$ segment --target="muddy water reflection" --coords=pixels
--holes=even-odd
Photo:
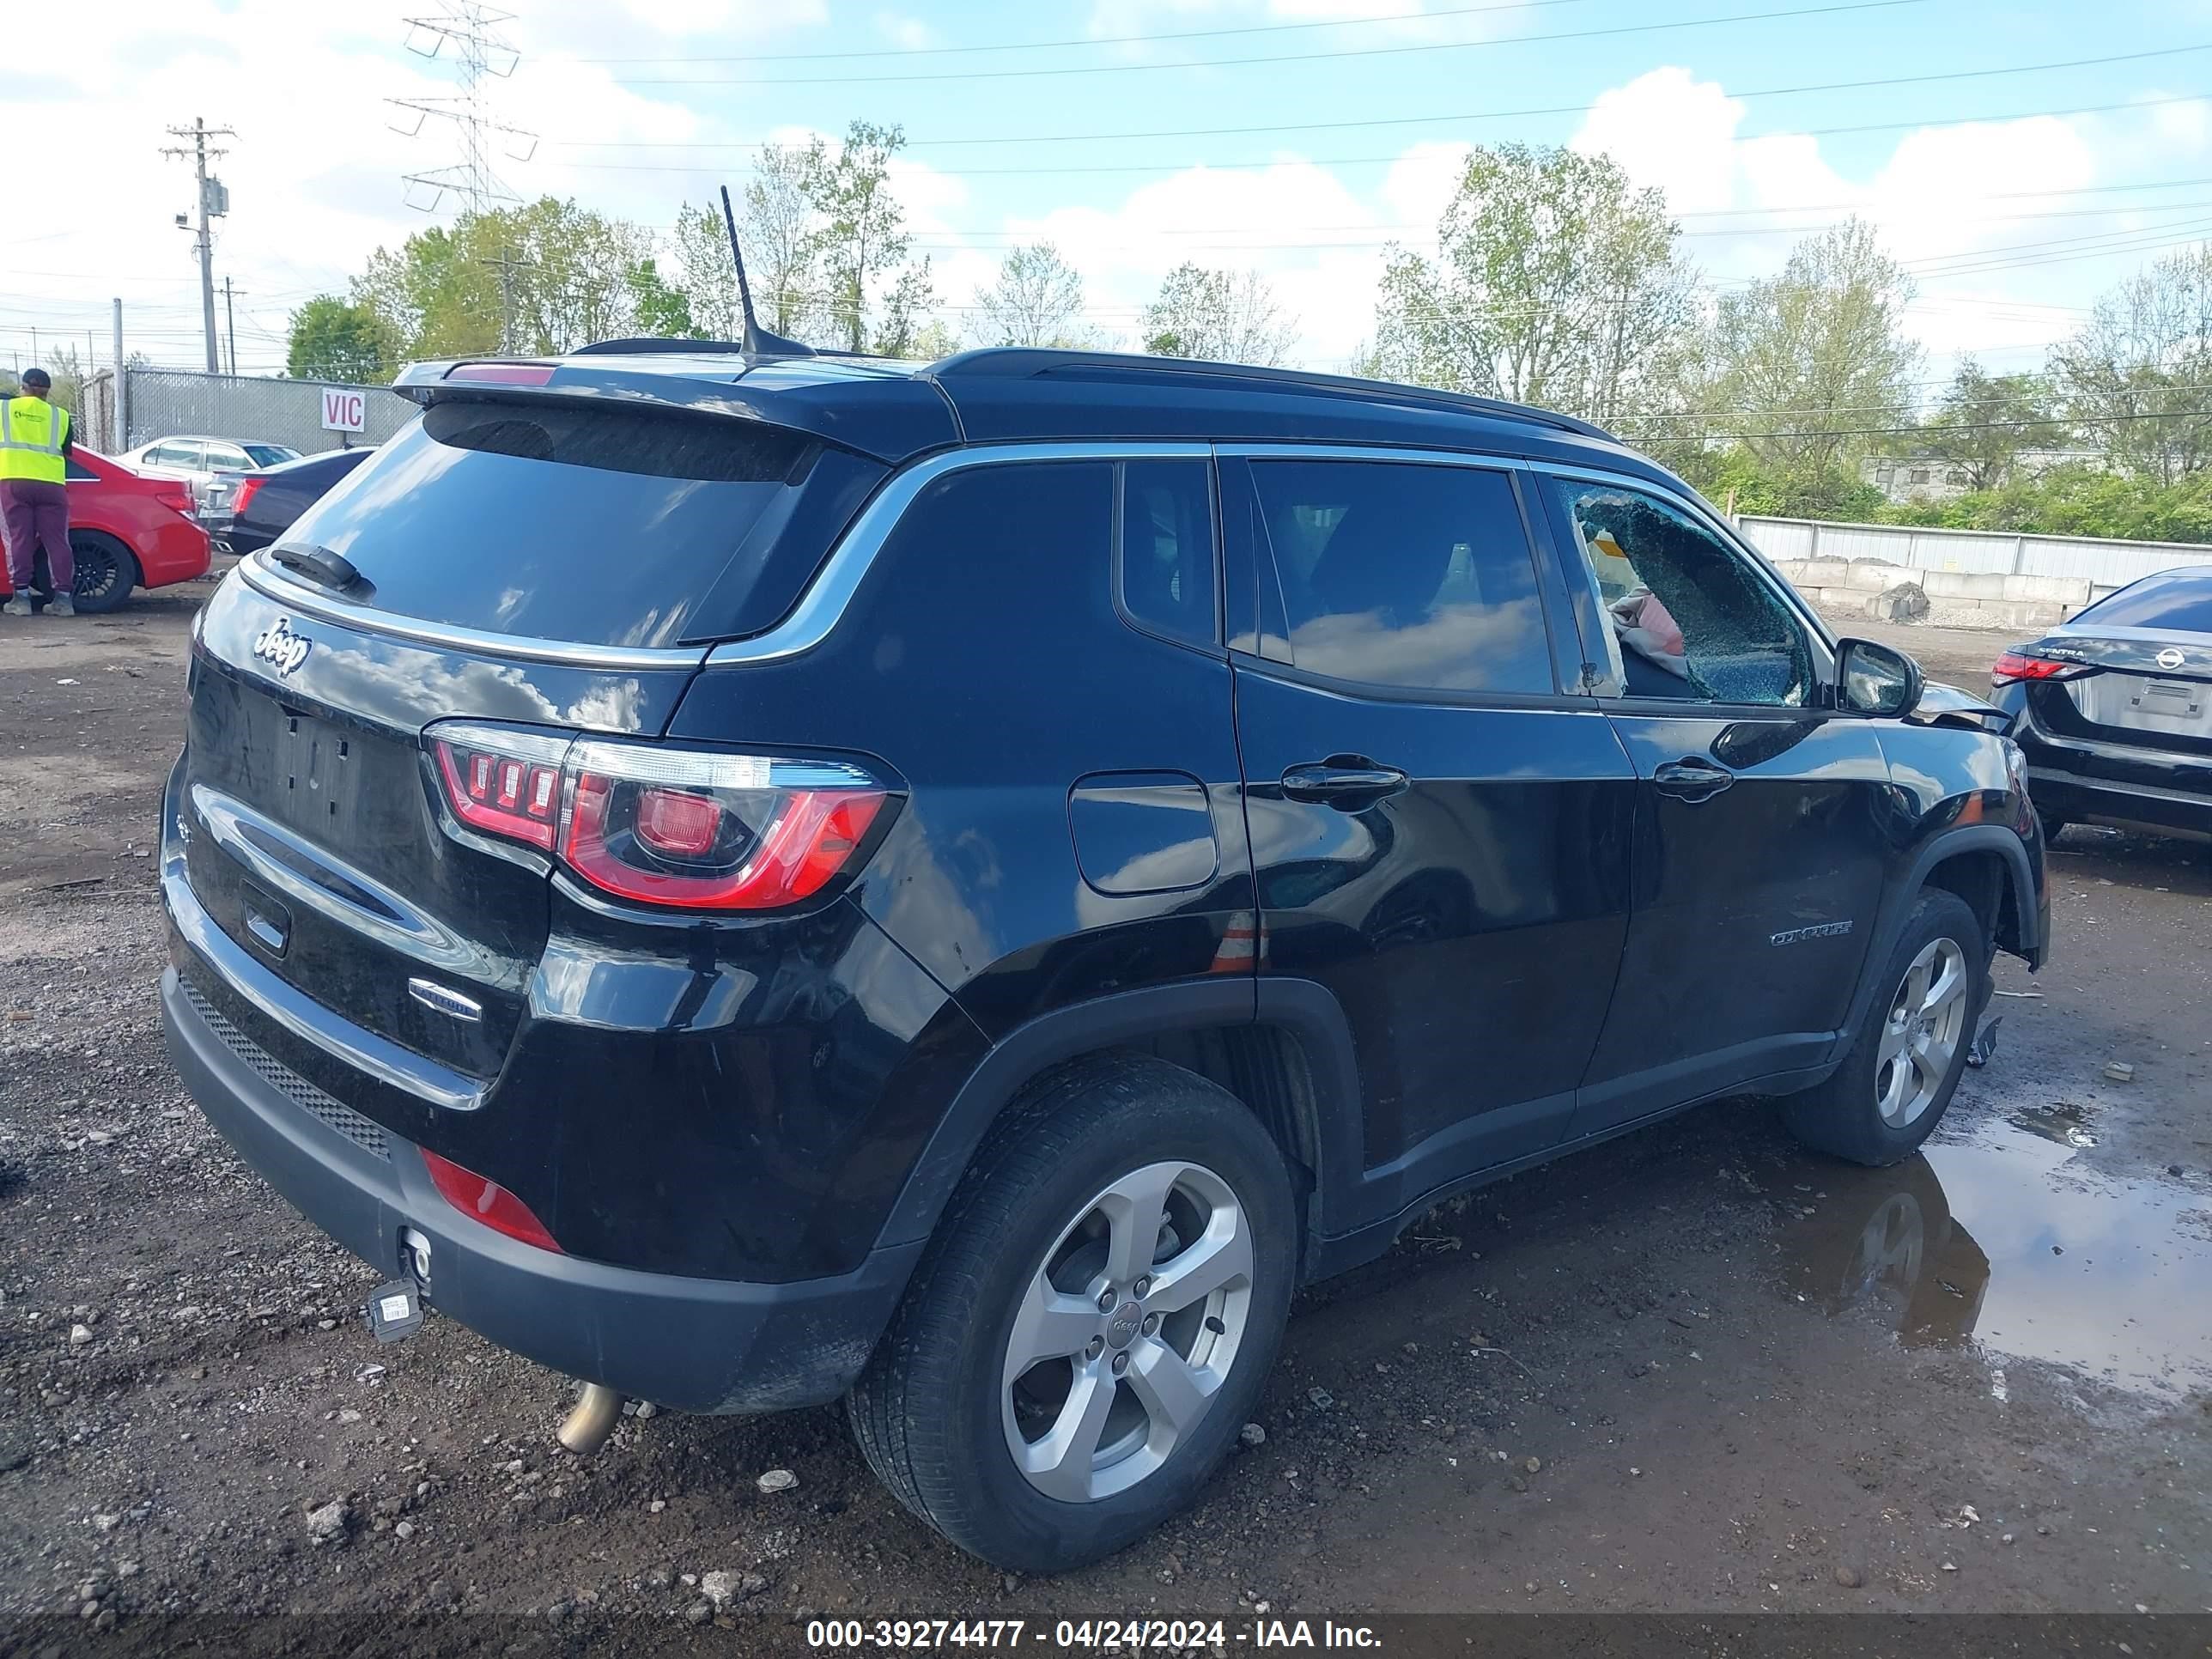
[[[2212,1382],[2212,1200],[2176,1181],[2118,1182],[2081,1164],[2087,1136],[2078,1124],[2041,1121],[1977,1127],[1958,1142],[1930,1145],[1907,1164],[1880,1170],[1806,1164],[1794,1174],[1802,1214],[1782,1235],[1794,1289],[1828,1312],[1874,1309],[1907,1346],[1978,1344],[1995,1355],[2063,1363],[2134,1390],[2174,1394]]]

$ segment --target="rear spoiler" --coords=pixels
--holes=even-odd
[[[817,380],[782,377],[752,384],[747,378],[759,362],[732,364],[726,358],[687,366],[688,372],[653,371],[607,361],[474,359],[435,361],[410,364],[395,378],[391,389],[423,407],[447,400],[555,401],[629,407],[759,422],[804,434],[891,465],[959,441],[959,432],[946,402],[931,380],[903,375],[885,375],[862,381],[832,376]]]

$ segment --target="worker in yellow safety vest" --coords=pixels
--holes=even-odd
[[[3,532],[11,594],[3,609],[9,616],[30,617],[29,598],[37,549],[45,546],[53,591],[47,615],[73,617],[74,562],[70,544],[66,465],[72,439],[70,416],[49,400],[51,380],[46,371],[33,367],[21,374],[21,396],[0,404],[0,532]]]

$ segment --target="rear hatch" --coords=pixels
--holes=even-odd
[[[193,657],[188,748],[173,788],[185,881],[214,928],[311,1004],[349,1026],[434,1062],[415,1075],[451,1079],[447,1094],[479,1097],[498,1073],[523,1016],[549,929],[550,857],[511,836],[481,833],[455,811],[441,766],[466,790],[472,749],[436,744],[459,721],[523,764],[476,768],[483,823],[550,814],[559,755],[577,734],[659,735],[711,642],[769,626],[793,604],[837,531],[886,470],[881,462],[762,421],[494,392],[441,401],[306,512],[274,548],[244,560],[205,611]],[[541,750],[556,770],[541,776],[528,763]]]

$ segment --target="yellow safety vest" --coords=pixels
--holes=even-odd
[[[69,441],[70,420],[69,412],[38,398],[20,396],[0,406],[0,481],[18,480],[64,483],[66,478],[64,454]]]

